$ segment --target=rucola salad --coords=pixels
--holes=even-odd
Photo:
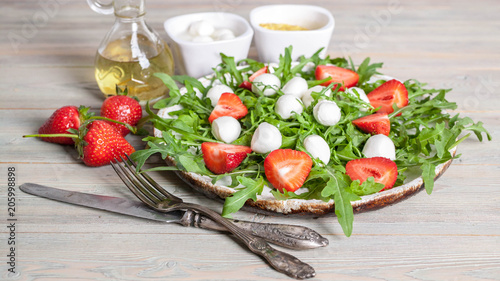
[[[343,58],[320,58],[318,54],[292,62],[290,54],[293,49],[287,48],[277,64],[267,64],[249,59],[235,62],[233,58],[221,54],[222,63],[215,68],[212,76],[204,78],[205,83],[189,76],[171,76],[161,73],[156,74],[170,89],[169,97],[159,101],[146,109],[159,135],[145,137],[148,147],[131,155],[141,167],[152,154],[160,153],[162,158],[171,157],[177,166],[161,166],[150,170],[180,170],[211,177],[213,184],[224,178],[225,185],[234,188],[235,192],[224,200],[223,216],[228,216],[241,208],[247,200],[255,200],[263,194],[282,200],[296,199],[329,201],[334,199],[336,216],[346,236],[351,236],[354,216],[351,203],[364,196],[402,185],[411,169],[421,174],[427,193],[432,193],[436,167],[456,157],[451,151],[473,132],[480,141],[483,134],[491,138],[480,122],[475,123],[470,118],[448,113],[457,107],[455,103],[447,101],[445,96],[450,90],[425,88],[425,84],[413,79],[404,82],[381,75],[378,71],[383,63],[372,63],[368,57],[358,66]],[[168,113],[162,118],[154,113],[154,108]]]

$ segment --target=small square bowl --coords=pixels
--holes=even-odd
[[[220,53],[234,57],[236,61],[247,58],[254,32],[247,20],[240,16],[235,14],[219,12],[208,12],[206,13],[199,13],[182,15],[171,18],[164,22],[164,28],[169,38],[168,42],[172,49],[177,70],[183,74],[198,78],[213,73],[213,68],[217,66],[221,61]],[[216,29],[229,29],[234,33],[235,37],[231,39],[209,42],[194,42],[189,40],[186,35],[191,24],[202,20],[207,21]]]
[[[259,56],[259,60],[266,63],[273,62],[278,62],[280,54],[282,54],[286,47],[293,46],[292,57],[295,60],[302,55],[306,56],[311,56],[320,49],[324,48],[320,55],[324,57],[330,41],[334,28],[335,23],[334,18],[330,12],[326,9],[318,6],[308,5],[269,5],[257,7],[250,12],[250,21],[255,33],[254,38],[257,51]],[[293,25],[302,27],[308,30],[271,30],[261,26],[261,24],[270,24],[268,23]]]

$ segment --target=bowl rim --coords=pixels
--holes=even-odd
[[[248,39],[253,37],[254,32],[249,22],[243,17],[237,14],[224,12],[203,12],[199,13],[193,13],[180,15],[172,17],[164,21],[164,29],[167,34],[175,43],[180,44],[187,46],[197,46],[220,45],[225,44],[229,42],[233,42]],[[244,32],[232,39],[216,41],[208,42],[193,42],[179,38],[177,35],[172,32],[170,28],[172,23],[185,18],[201,18],[209,16],[214,16],[217,15],[234,19],[242,23],[245,28]]]
[[[331,12],[325,8],[320,6],[303,4],[274,4],[272,5],[266,5],[257,7],[251,10],[249,16],[251,27],[256,31],[262,32],[266,32],[271,34],[276,33],[281,33],[286,32],[286,34],[291,34],[293,35],[307,33],[318,33],[323,32],[327,30],[333,29],[335,25],[335,19]],[[261,26],[256,22],[255,17],[256,13],[269,9],[274,9],[276,8],[296,8],[307,9],[319,12],[327,17],[328,19],[327,23],[319,28],[306,30],[289,30],[285,31],[281,30],[273,30],[265,28]]]

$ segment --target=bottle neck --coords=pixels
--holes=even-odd
[[[125,20],[130,19],[142,19],[145,14],[144,0],[114,0],[114,12],[116,17]]]

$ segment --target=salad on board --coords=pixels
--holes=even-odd
[[[250,59],[235,62],[234,58],[221,54],[221,63],[214,70],[214,74],[206,77],[208,84],[189,76],[172,76],[162,73],[155,74],[169,87],[169,96],[145,108],[159,135],[146,137],[147,148],[135,152],[132,156],[140,168],[151,155],[159,153],[163,159],[172,158],[177,166],[160,166],[149,170],[179,170],[207,176],[215,183],[224,178],[227,186],[236,191],[224,200],[223,215],[227,217],[241,209],[247,200],[256,200],[265,191],[278,200],[296,199],[334,201],[336,215],[346,237],[352,234],[354,217],[351,203],[364,196],[402,185],[411,170],[416,170],[422,177],[427,193],[432,193],[436,167],[456,157],[452,152],[455,147],[472,133],[482,142],[483,134],[492,139],[481,122],[474,122],[471,118],[449,114],[457,105],[446,100],[447,89],[427,89],[426,85],[414,79],[402,81],[379,74],[382,63],[370,63],[369,57],[357,66],[350,60],[343,58],[320,58],[319,51],[311,57],[300,57],[296,62],[291,59],[292,46],[285,49],[277,64],[266,64]],[[153,109],[167,111],[167,116],[159,117]]]

